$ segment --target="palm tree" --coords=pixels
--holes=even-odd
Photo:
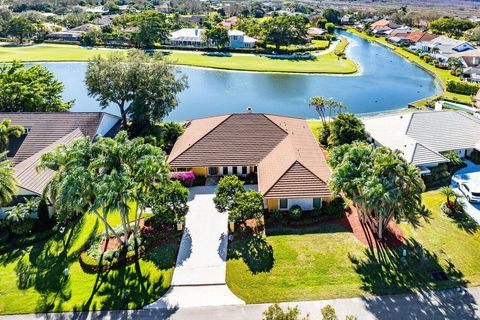
[[[5,160],[6,153],[0,153],[0,159],[5,159],[0,161],[0,206],[6,205],[6,204],[10,203],[17,192],[17,184],[11,163],[9,160]]]
[[[325,113],[326,113],[327,109],[330,117],[334,112],[338,112],[345,109],[347,107],[341,102],[339,102],[332,99],[334,98],[326,98],[319,96],[315,97],[312,97],[309,103],[310,106],[314,107],[318,114],[324,125],[326,125]]]
[[[3,152],[7,150],[9,143],[9,139],[13,136],[19,138],[25,131],[25,130],[22,126],[18,125],[11,125],[11,120],[9,119],[3,119],[0,123],[0,152]]]

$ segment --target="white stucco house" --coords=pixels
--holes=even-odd
[[[432,40],[424,42],[419,42],[415,45],[415,49],[422,52],[429,52],[435,58],[445,62],[448,61],[449,58],[458,53],[476,49],[475,46],[468,42],[463,40],[458,40],[442,36],[440,36]]]
[[[175,46],[190,47],[202,48],[207,46],[204,35],[205,33],[205,29],[193,28],[185,28],[172,32],[169,38],[168,44]],[[237,49],[240,48],[253,48],[255,45],[256,39],[248,36],[243,32],[238,30],[228,30],[229,40],[229,48]]]
[[[480,151],[480,120],[462,111],[446,110],[431,112],[416,112],[384,116],[366,117],[362,119],[371,142],[378,146],[382,146],[401,151],[408,162],[416,165],[421,169],[421,173],[425,174],[430,172],[429,168],[437,166],[441,163],[445,163],[450,161],[441,153],[453,151],[463,158],[476,150]]]

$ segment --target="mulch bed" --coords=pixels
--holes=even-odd
[[[267,227],[274,227],[294,229],[302,229],[325,225],[340,225],[355,236],[355,238],[365,245],[367,245],[371,248],[396,248],[400,247],[406,243],[405,235],[402,229],[393,221],[390,222],[384,234],[384,240],[380,243],[376,237],[376,236],[368,225],[360,221],[356,207],[351,206],[349,210],[346,213],[344,217],[337,219],[302,225],[291,225],[285,226],[281,224],[271,224],[267,222]]]

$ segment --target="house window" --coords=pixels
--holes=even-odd
[[[218,173],[218,167],[209,167],[208,170],[209,175],[212,176],[216,176]]]
[[[279,202],[279,208],[282,209],[288,209],[288,199],[280,199]]]
[[[233,168],[232,166],[232,173],[233,175],[237,175],[238,171],[238,169],[235,165]]]
[[[228,175],[228,167],[223,167],[222,171],[223,173],[223,175]]]
[[[257,166],[254,166],[254,173],[257,173]]]
[[[313,207],[316,208],[320,208],[322,205],[322,199],[320,198],[313,198]]]
[[[242,168],[242,174],[245,175],[247,174],[247,168],[248,167],[244,166]]]

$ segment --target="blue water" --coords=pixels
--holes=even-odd
[[[318,118],[316,112],[308,106],[309,99],[313,96],[331,97],[346,104],[348,112],[359,114],[389,111],[406,107],[409,102],[425,98],[441,91],[432,76],[416,66],[385,48],[344,31],[340,31],[351,43],[348,52],[348,56],[360,64],[361,73],[351,76],[279,74],[236,72],[184,67],[178,68],[187,75],[190,87],[180,94],[180,105],[169,115],[167,120],[180,121],[205,116],[245,111],[246,107],[251,106],[255,112],[273,113],[308,118]],[[98,102],[88,96],[83,80],[87,63],[44,63],[65,85],[64,99],[76,99],[73,111],[95,111],[100,110]],[[116,107],[112,105],[105,110],[118,115]]]

